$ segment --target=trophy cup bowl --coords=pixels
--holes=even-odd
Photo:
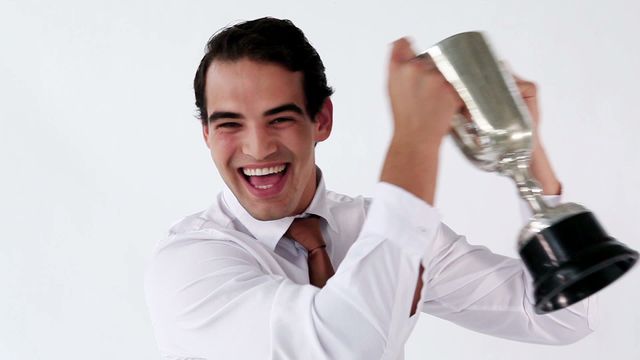
[[[479,32],[465,32],[450,37],[438,43],[419,56],[431,60],[460,96],[470,114],[470,118],[458,114],[453,120],[452,136],[464,155],[478,168],[508,176],[514,180],[520,195],[528,204],[533,214],[521,232],[517,244],[519,254],[533,279],[536,313],[547,313],[570,305],[590,296],[613,282],[629,270],[637,261],[639,253],[608,235],[591,212],[580,204],[566,203],[551,207],[544,202],[540,186],[530,174],[528,169],[532,150],[532,119],[512,76],[497,60],[483,34]]]

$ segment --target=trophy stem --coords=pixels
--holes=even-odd
[[[533,213],[533,215],[545,213],[549,208],[544,201],[542,197],[542,188],[534,178],[530,175],[528,167],[529,163],[529,156],[524,157],[517,157],[509,162],[503,162],[502,167],[504,174],[512,178],[516,184],[520,197],[524,199],[530,207]]]

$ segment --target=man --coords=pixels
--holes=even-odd
[[[435,68],[416,58],[407,39],[394,42],[389,67],[388,89],[393,112],[394,132],[373,199],[354,198],[327,191],[320,170],[315,166],[314,147],[331,136],[332,104],[322,62],[301,31],[289,21],[265,18],[234,25],[212,36],[193,83],[205,141],[227,187],[209,209],[182,219],[157,246],[146,276],[147,299],[161,354],[169,359],[398,359],[421,311],[433,314],[474,330],[516,340],[554,344],[575,342],[590,332],[587,301],[542,317],[534,313],[530,281],[521,261],[494,254],[483,247],[471,245],[441,222],[433,207],[440,143],[450,130],[451,117],[462,109],[462,101]],[[535,142],[532,169],[547,195],[559,194],[560,187],[539,141]],[[519,86],[535,119],[538,114],[533,84],[519,80]]]

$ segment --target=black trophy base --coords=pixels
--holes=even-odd
[[[555,311],[585,299],[613,282],[629,270],[638,261],[638,253],[607,235],[591,212],[585,212],[567,218],[545,229],[529,240],[520,250],[520,255],[534,280],[535,311],[539,314]]]

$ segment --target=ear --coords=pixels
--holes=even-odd
[[[208,124],[202,124],[202,126],[203,138],[207,147],[210,148],[209,141],[209,128]]]
[[[315,117],[315,128],[316,132],[315,137],[315,143],[320,142],[326,140],[330,136],[332,128],[333,118],[333,107],[331,99],[328,97],[324,102],[320,110]]]

